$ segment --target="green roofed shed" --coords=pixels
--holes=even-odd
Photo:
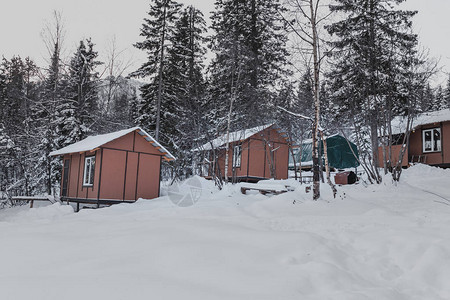
[[[327,144],[329,166],[338,169],[353,168],[359,166],[358,160],[359,156],[358,150],[355,144],[349,141],[345,138],[339,135],[333,135],[326,138]],[[312,166],[312,141],[309,140],[302,143],[301,147],[293,149],[296,165],[300,160],[300,153],[302,166]],[[320,155],[323,159],[323,142],[320,140],[319,147]],[[292,155],[290,152],[289,163],[289,167],[293,169],[294,163]]]

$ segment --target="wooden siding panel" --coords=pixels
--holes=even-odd
[[[422,149],[422,130],[420,129],[416,129],[415,131],[411,132],[410,136],[409,149],[409,154],[408,156],[410,161],[412,156],[416,156],[421,155],[423,154]]]
[[[137,200],[135,199],[136,193],[136,181],[138,158],[138,153],[128,152],[128,157],[126,173],[125,195],[125,200]]]
[[[274,129],[270,129],[270,128],[264,132],[264,134],[266,137],[270,137],[268,140],[272,142],[279,143],[286,143],[287,145],[287,141],[286,138],[282,137],[278,131]]]
[[[68,181],[67,194],[68,196],[69,192],[70,174],[72,161],[70,159],[70,155],[69,154],[65,154],[62,158],[62,164],[60,186],[60,197],[62,194],[63,186],[64,174],[65,176],[64,167],[64,161],[68,159],[70,160],[69,173]]]
[[[140,154],[139,163],[139,167],[137,189],[137,198],[150,199],[157,198],[159,194],[159,179],[161,158],[159,156],[144,154]]]
[[[249,176],[252,177],[264,177],[264,166],[265,162],[264,153],[264,141],[256,140],[252,139],[250,145],[250,159],[249,163],[250,165],[249,172]]]
[[[242,143],[241,163],[240,168],[237,168],[236,171],[237,176],[243,177],[247,176],[247,168],[249,145],[247,140]]]
[[[136,132],[135,145],[135,151],[138,152],[147,153],[149,154],[164,155],[158,150],[149,142],[142,136],[137,133]]]
[[[69,174],[68,191],[67,196],[72,197],[76,197],[77,187],[78,167],[80,159],[80,155],[78,154],[74,154],[72,155],[68,155],[68,158],[71,159],[70,170]]]
[[[105,144],[101,147],[108,148],[110,148],[123,150],[132,151],[133,149],[133,144],[134,132],[131,132],[119,138]]]
[[[392,162],[392,166],[396,165],[399,158],[400,152],[402,148],[402,145],[393,145],[391,148]],[[383,149],[382,147],[378,147],[378,163],[380,168],[384,168]],[[403,157],[402,164],[401,166],[404,167],[408,166],[408,161],[409,163],[410,156],[407,148],[406,151]],[[386,154],[388,157],[389,153],[389,149],[387,148],[386,148]]]
[[[272,162],[272,160],[270,157],[270,152],[271,148],[267,145],[267,143],[268,142],[264,143],[265,148],[264,155],[265,159],[264,163],[265,165],[264,172],[265,170],[264,177],[267,178],[271,178],[271,168],[272,164],[276,164],[276,161]],[[271,142],[269,139],[269,137],[266,137],[267,141]],[[274,159],[275,161],[275,156]]]
[[[442,163],[442,156],[441,152],[436,152],[434,153],[425,153],[426,157],[426,164],[433,165],[437,165]]]
[[[264,140],[272,142],[287,144],[288,142],[286,138],[280,135],[280,133],[275,129],[269,128],[257,133],[250,137],[251,139],[255,139]]]
[[[122,200],[123,196],[124,187],[125,165],[127,152],[118,150],[103,149],[103,155],[102,170],[100,191],[99,195],[100,199],[113,199]],[[98,161],[96,158],[96,164],[95,169],[96,177],[98,178],[97,172],[100,170],[100,158]],[[89,192],[91,198],[93,198],[91,192]],[[97,195],[94,197],[97,198]]]
[[[444,122],[442,128],[442,134],[443,142],[442,140],[443,158],[443,163],[448,164],[450,163],[450,122]]]
[[[288,167],[289,149],[288,145],[284,144],[275,144],[275,148],[280,147],[274,152],[276,153],[275,158],[276,156],[276,179],[287,179],[288,175]]]

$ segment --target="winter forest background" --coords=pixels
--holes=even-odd
[[[359,147],[361,159],[374,182],[381,180],[377,166],[378,136],[387,136],[384,145],[391,145],[393,137],[389,133],[391,118],[400,115],[411,118],[417,113],[450,107],[450,77],[446,85],[433,85],[431,80],[440,70],[437,60],[429,56],[426,48],[419,47],[417,35],[412,30],[413,12],[399,9],[400,0],[335,0],[329,5],[316,0],[216,0],[209,29],[201,11],[192,6],[186,6],[171,0],[151,0],[148,15],[140,27],[141,37],[133,46],[147,53],[147,61],[138,68],[129,71],[130,61],[113,41],[104,61],[99,61],[95,40],[81,39],[76,50],[67,60],[61,55],[66,27],[63,14],[56,11],[43,30],[43,40],[48,50],[48,65],[39,66],[28,57],[3,57],[0,66],[0,190],[12,194],[29,195],[58,192],[62,165],[60,159],[48,157],[50,152],[91,135],[105,133],[138,125],[149,131],[179,159],[165,165],[165,177],[182,178],[195,172],[200,159],[192,150],[229,130],[239,130],[273,122],[285,129],[293,141],[311,138],[311,121],[288,114],[280,108],[312,118],[319,111],[319,124],[325,134],[340,133],[350,137]]]

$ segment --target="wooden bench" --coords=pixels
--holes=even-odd
[[[40,196],[15,196],[11,198],[11,202],[13,203],[26,202],[30,202],[30,208],[33,208],[34,202],[35,201],[47,201],[53,203],[55,203],[56,202],[52,196],[48,196],[44,197]]]
[[[286,192],[294,190],[292,187],[288,186],[281,187],[279,186],[280,185],[271,187],[270,185],[259,185],[261,186],[256,185],[252,186],[246,185],[240,188],[242,194],[246,194],[247,191],[251,190],[260,191],[258,192],[264,195],[269,194],[271,194],[278,195]]]

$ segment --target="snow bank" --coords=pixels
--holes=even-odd
[[[28,205],[21,206],[8,209],[0,210],[0,222],[28,222],[28,223],[37,221],[50,222],[54,221],[54,220],[63,218],[68,215],[75,213],[71,206],[63,205],[59,204],[61,203],[49,204],[35,203],[35,208],[30,210]]]
[[[430,166],[422,164],[418,164],[402,172],[404,172],[401,177],[401,183],[402,183],[411,187],[415,190],[426,192],[430,195],[434,195],[434,199],[441,197],[441,200],[450,199],[450,169],[444,169]]]
[[[313,202],[303,186],[294,181],[272,182],[268,181],[263,184],[290,184],[296,190],[276,196],[264,196],[258,193],[240,194],[240,184],[227,185],[220,192],[210,181],[201,180],[202,192],[197,204],[187,207],[178,207],[166,196],[153,200],[141,200],[134,204],[124,204],[96,210],[83,210],[76,214],[67,206],[53,205],[36,209],[26,209],[8,219],[2,218],[6,213],[0,211],[0,256],[4,258],[0,270],[1,294],[3,299],[150,299],[334,299],[350,300],[373,299],[417,300],[428,299],[450,299],[450,207],[441,199],[418,186],[425,178],[434,190],[447,191],[449,172],[419,165],[404,171],[401,182],[396,186],[390,182],[366,187],[360,185],[340,187],[337,199],[333,199],[329,186],[322,185],[323,199]]]

